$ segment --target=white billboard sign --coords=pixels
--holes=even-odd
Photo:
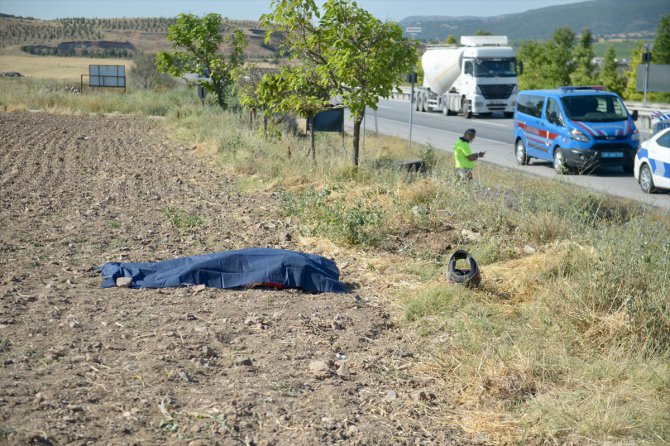
[[[646,83],[646,91],[651,92],[670,92],[670,65],[650,64],[651,65],[639,64],[637,68],[636,91],[640,92],[645,91],[645,81]],[[650,72],[646,72],[648,66]]]
[[[115,87],[126,88],[125,65],[89,65],[89,86],[94,87]]]

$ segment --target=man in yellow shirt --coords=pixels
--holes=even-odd
[[[485,152],[472,153],[469,143],[475,138],[476,133],[475,129],[470,128],[465,131],[463,136],[457,140],[453,147],[456,172],[459,179],[468,180],[472,179],[472,171],[475,165],[475,161],[484,156]]]

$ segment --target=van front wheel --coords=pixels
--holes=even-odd
[[[557,174],[565,174],[570,173],[566,162],[565,157],[561,148],[557,147],[554,152],[553,163],[554,169]]]
[[[527,165],[529,162],[529,158],[526,150],[525,145],[522,139],[519,139],[516,144],[515,149],[515,154],[518,165]]]

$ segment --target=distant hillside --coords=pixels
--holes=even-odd
[[[40,20],[0,14],[0,47],[20,47],[25,53],[49,55],[100,57],[130,57],[137,51],[153,53],[159,51],[172,49],[167,40],[168,27],[176,22],[176,18],[124,18],[118,19],[74,18],[51,20]],[[262,59],[272,59],[276,57],[277,42],[264,43],[265,31],[259,28],[258,22],[223,19],[221,33],[227,34],[237,29],[242,30],[247,38],[248,46],[246,52],[249,58]]]
[[[670,13],[670,0],[592,0],[579,3],[548,7],[531,10],[522,13],[487,17],[460,17],[438,16],[422,17],[416,16],[408,17],[399,22],[403,27],[418,26],[422,28],[422,33],[416,37],[426,41],[443,41],[449,34],[457,38],[463,35],[471,35],[479,31],[486,31],[496,35],[506,35],[513,41],[538,40],[549,40],[557,27],[567,26],[579,34],[586,27],[597,37],[645,39],[650,38],[654,35],[661,16]]]
[[[613,40],[652,40],[661,16],[670,13],[670,0],[591,0],[584,2],[530,10],[523,13],[486,17],[456,16],[458,9],[436,10],[440,15],[407,17],[398,23],[402,26],[420,26],[423,32],[415,37],[426,42],[442,42],[449,34],[457,38],[463,35],[471,35],[481,31],[508,36],[512,42],[550,39],[556,27],[567,26],[578,33],[588,27],[597,38],[605,38]],[[131,57],[135,51],[152,52],[171,49],[166,39],[168,27],[175,22],[176,18],[121,18],[117,19],[75,18],[51,20],[17,17],[0,13],[0,48],[10,47],[34,54],[100,57]],[[224,19],[221,31],[226,34],[240,28],[245,34],[248,42],[246,53],[249,58],[263,60],[273,60],[277,58],[278,42],[276,38],[268,44],[263,43],[265,32],[256,21]],[[451,6],[451,2],[434,2]],[[105,42],[99,46],[94,42]]]

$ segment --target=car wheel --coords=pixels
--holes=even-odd
[[[553,164],[555,172],[558,174],[566,174],[569,172],[562,149],[559,147],[557,147],[554,152]]]
[[[639,178],[639,183],[642,191],[648,194],[654,193],[656,189],[653,182],[653,178],[651,170],[647,164],[643,164],[640,169]]]
[[[518,139],[515,148],[515,154],[518,165],[527,165],[529,162],[529,158],[526,150],[525,145],[522,139]]]
[[[633,174],[634,170],[634,165],[632,164],[627,164],[629,165],[624,165],[622,166],[624,173],[629,174]]]
[[[514,116],[514,112],[504,112],[504,117],[507,118],[512,118]]]

